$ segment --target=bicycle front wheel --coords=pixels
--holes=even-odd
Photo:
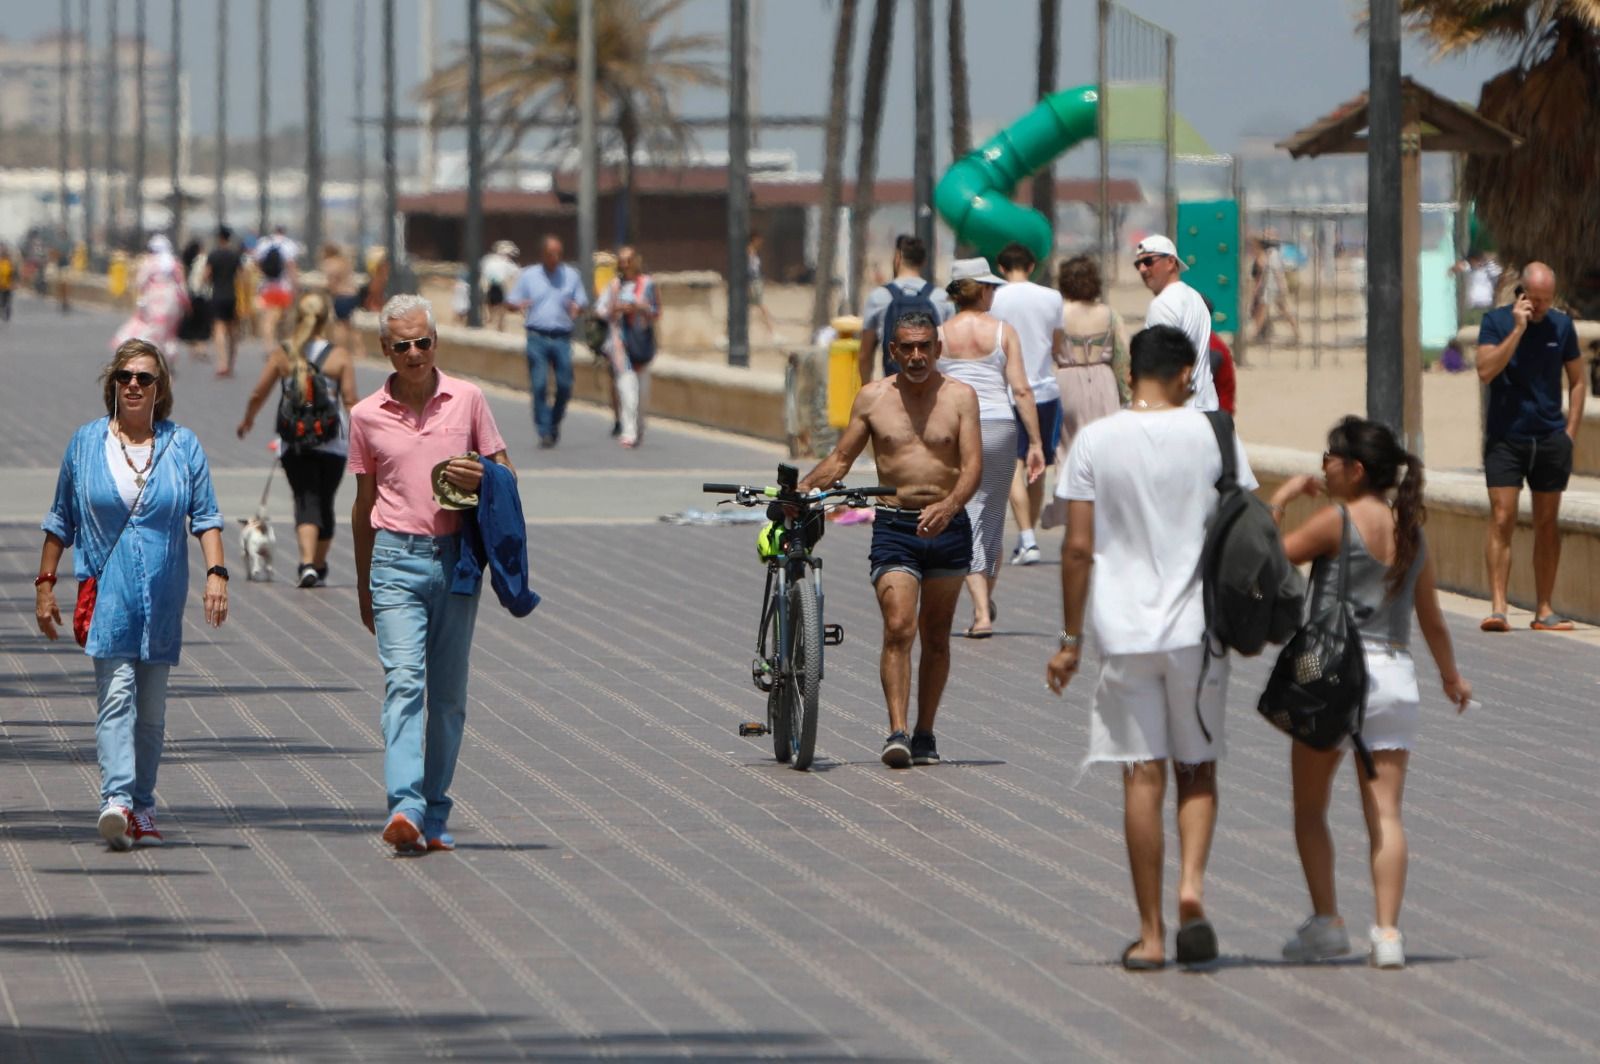
[[[822,666],[822,622],[814,583],[802,578],[789,586],[788,616],[789,642],[784,689],[788,706],[787,720],[792,752],[792,766],[798,770],[807,770],[813,759],[817,727]]]

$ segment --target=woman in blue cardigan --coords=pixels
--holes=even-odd
[[[121,343],[101,378],[107,415],[76,430],[61,466],[53,505],[43,521],[44,542],[36,585],[36,618],[42,632],[53,641],[63,620],[55,595],[56,567],[66,547],[74,547],[73,570],[78,583],[96,577],[97,593],[83,646],[94,663],[98,702],[96,741],[102,779],[99,833],[115,850],[162,843],[153,815],[154,791],[163,742],[168,672],[179,659],[184,605],[188,587],[188,534],[198,536],[208,570],[203,598],[207,623],[218,627],[227,615],[227,569],[223,566],[222,523],[205,455],[193,432],[168,420],[173,403],[169,370],[157,346],[137,337]]]

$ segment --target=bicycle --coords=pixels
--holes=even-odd
[[[767,694],[767,721],[741,723],[741,736],[773,735],[775,760],[805,771],[813,761],[823,669],[823,647],[843,643],[843,625],[823,623],[822,560],[811,552],[824,530],[826,510],[842,505],[853,508],[869,507],[871,498],[896,494],[894,487],[837,487],[803,496],[797,491],[798,471],[793,465],[779,464],[777,487],[759,487],[713,483],[702,484],[704,492],[733,495],[732,503],[748,507],[767,503],[770,522],[758,536],[758,553],[768,566],[763,609],[758,625],[756,655],[750,667],[755,688]]]

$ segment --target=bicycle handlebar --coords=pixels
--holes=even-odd
[[[778,487],[760,487],[721,483],[703,483],[702,492],[735,495],[741,503],[752,505],[761,500],[778,500],[797,503],[818,503],[831,498],[852,496],[863,497],[880,497],[895,495],[898,489],[888,486],[879,485],[867,487],[842,487],[814,495],[802,496],[788,496]]]

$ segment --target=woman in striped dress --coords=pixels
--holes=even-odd
[[[984,467],[979,488],[966,507],[974,539],[968,590],[973,599],[974,617],[966,632],[967,638],[987,638],[993,634],[992,590],[999,573],[1006,513],[1016,454],[1018,417],[1030,441],[1025,462],[1030,483],[1043,474],[1044,466],[1036,409],[1022,360],[1020,343],[1015,329],[988,314],[996,290],[1004,281],[991,272],[985,259],[977,258],[954,261],[947,291],[958,312],[940,328],[941,348],[937,369],[946,376],[972,386],[978,397]]]

